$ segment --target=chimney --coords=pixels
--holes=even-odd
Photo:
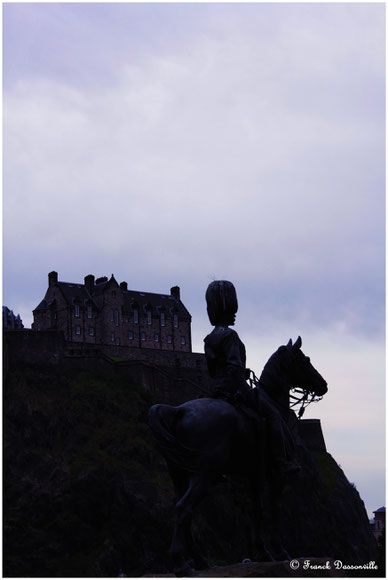
[[[49,287],[51,287],[55,285],[58,281],[58,273],[54,271],[53,271],[48,274]]]
[[[128,285],[127,282],[124,281],[120,283],[120,288],[125,291],[129,290],[128,289]]]
[[[92,295],[94,290],[94,287],[95,279],[94,275],[88,274],[90,275],[85,276],[84,280],[84,284],[89,294]]]
[[[180,301],[180,290],[179,286],[175,286],[170,289],[170,294],[178,301]]]

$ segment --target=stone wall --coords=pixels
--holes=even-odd
[[[118,375],[138,384],[151,394],[154,402],[180,404],[188,400],[209,394],[211,390],[204,354],[198,353],[173,352],[134,347],[130,349],[116,345],[100,347],[89,344],[77,344],[65,341],[62,332],[53,330],[45,331],[24,330],[16,332],[4,332],[4,372],[14,369],[21,363],[59,366],[65,370],[82,369],[99,373]]]

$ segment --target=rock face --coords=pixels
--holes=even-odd
[[[376,543],[372,537],[365,507],[354,485],[350,484],[344,473],[326,449],[319,421],[314,419],[297,423],[299,434],[297,438],[299,454],[303,468],[301,475],[294,483],[293,487],[284,494],[283,507],[284,540],[290,554],[298,557],[305,554],[322,557],[328,554],[335,559],[354,564],[367,562],[376,558]]]
[[[121,571],[129,576],[168,574],[171,568],[167,555],[172,529],[173,507],[173,490],[163,459],[156,450],[147,422],[148,408],[154,401],[126,377],[73,369],[20,363],[10,368],[4,382],[4,527],[3,572],[6,577],[118,577]],[[301,436],[298,444],[305,469],[294,490],[286,493],[283,514],[284,543],[293,558],[304,556],[339,559],[348,564],[376,561],[376,546],[361,499],[332,457],[322,447],[320,436],[307,439],[315,442],[309,450]],[[243,482],[225,480],[204,500],[194,518],[194,531],[210,566],[225,566],[253,556],[251,509]]]

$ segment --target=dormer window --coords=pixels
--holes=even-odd
[[[111,294],[112,298],[115,298],[116,296],[116,291],[112,291]]]
[[[78,318],[80,315],[80,309],[79,305],[75,304],[77,305],[75,305],[74,316]]]

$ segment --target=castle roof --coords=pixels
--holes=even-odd
[[[46,300],[44,298],[39,304],[34,310],[34,311],[39,310],[46,310],[48,305]]]
[[[383,507],[381,507],[377,510],[372,513],[382,513],[384,512],[385,514],[386,509],[384,505]]]
[[[122,293],[124,299],[124,303],[123,307],[124,311],[131,312],[135,304],[139,309],[150,310],[157,314],[164,310],[167,314],[178,313],[181,319],[191,319],[191,315],[179,299],[179,288],[171,288],[172,294],[163,294],[130,290],[127,289],[127,285],[124,281],[119,285],[112,274],[110,279],[104,276],[94,280],[94,276],[89,275],[85,280],[85,284],[58,281],[57,272],[52,272],[48,276],[60,290],[67,303],[70,305],[77,303],[85,304],[91,300],[97,309],[101,303],[102,295],[112,286]],[[48,305],[47,300],[44,298],[35,310],[47,309]],[[174,294],[174,290],[177,290],[178,295]]]
[[[160,294],[148,292],[144,292],[131,290],[124,291],[125,305],[131,311],[136,303],[140,307],[149,308],[154,311],[160,312],[164,310],[168,313],[174,311],[185,315],[189,314],[181,302],[171,295]]]
[[[60,282],[60,280],[57,284],[67,302],[70,304],[72,304],[76,301],[83,303],[91,298],[87,290],[86,289],[85,285],[81,284],[77,284],[65,282]]]

